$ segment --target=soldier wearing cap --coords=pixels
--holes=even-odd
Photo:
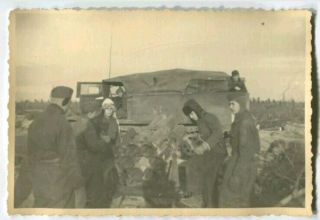
[[[257,168],[256,159],[256,155],[260,150],[260,141],[258,132],[254,118],[248,110],[248,96],[241,93],[231,93],[228,98],[231,111],[235,116],[231,126],[230,137],[230,142],[232,149],[232,155],[227,161],[226,168],[220,194],[219,203],[219,207],[228,208],[250,207],[250,203],[249,199],[252,192],[256,176]]]
[[[79,134],[77,138],[77,143],[79,151],[83,152],[81,162],[82,172],[85,179],[85,185],[87,196],[87,201],[86,208],[109,208],[111,204],[113,196],[115,192],[118,181],[118,176],[114,161],[114,153],[115,147],[119,140],[119,127],[117,119],[115,115],[115,109],[114,102],[108,98],[103,101],[101,108],[102,111],[91,118],[89,120],[84,131]]]
[[[238,70],[234,70],[233,72],[232,70],[232,74],[228,82],[228,85],[229,91],[236,92],[247,92],[247,89],[244,82],[240,77],[240,74]]]
[[[72,96],[73,91],[70,87],[58,86],[51,91],[50,99],[50,103],[46,110],[38,117],[33,121],[28,130],[27,145],[28,155],[31,173],[31,178],[32,188],[35,200],[34,207],[41,208],[72,208],[75,206],[74,197],[74,193],[76,189],[80,188],[83,184],[80,168],[77,158],[75,140],[71,126],[67,120],[65,114]]]

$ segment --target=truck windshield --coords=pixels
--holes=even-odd
[[[91,83],[89,84],[81,84],[80,93],[82,95],[97,95],[101,94],[101,89],[102,91],[101,84],[95,84]]]

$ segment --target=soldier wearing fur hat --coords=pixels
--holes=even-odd
[[[102,102],[101,111],[89,120],[84,131],[79,134],[77,138],[77,143],[79,152],[82,152],[80,157],[83,176],[85,177],[85,185],[87,196],[87,208],[108,208],[111,204],[113,195],[114,195],[118,181],[118,176],[114,161],[114,153],[115,147],[119,140],[119,127],[116,115],[114,103],[111,99],[107,98]]]
[[[218,175],[222,167],[223,162],[227,154],[226,149],[222,142],[223,134],[222,127],[220,122],[218,118],[213,114],[207,112],[200,106],[198,102],[193,99],[191,99],[184,104],[183,111],[186,116],[189,117],[194,124],[197,125],[200,138],[206,143],[195,149],[196,155],[189,160],[197,170],[197,173],[200,174],[200,182],[202,190],[202,195],[203,201],[202,208],[211,208],[218,207],[218,190],[217,185]]]
[[[232,93],[228,98],[231,111],[235,115],[234,120],[231,126],[230,137],[230,142],[232,149],[232,154],[227,163],[220,195],[219,202],[219,206],[225,208],[231,208],[250,207],[250,196],[252,192],[256,176],[257,169],[256,156],[260,149],[260,141],[258,132],[254,118],[248,110],[248,97],[246,94],[238,93]]]
[[[46,110],[38,117],[33,121],[28,130],[27,144],[29,163],[30,164],[32,188],[35,200],[34,207],[41,208],[73,208],[75,204],[74,201],[74,191],[82,186],[83,182],[76,152],[76,147],[73,132],[71,126],[67,120],[65,114],[72,96],[73,91],[70,87],[58,86],[51,90],[50,103]]]

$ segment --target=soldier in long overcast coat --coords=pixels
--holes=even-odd
[[[85,187],[87,195],[87,208],[109,208],[118,183],[118,176],[114,161],[114,153],[115,147],[119,140],[119,126],[115,114],[115,107],[113,101],[106,98],[102,104],[102,111],[98,114],[89,120],[85,129],[77,138],[77,143],[81,160],[82,173],[85,179]]]
[[[83,182],[76,152],[75,140],[71,126],[67,120],[65,114],[73,92],[71,88],[60,86],[54,88],[51,93],[50,103],[46,110],[37,118],[33,121],[28,130],[28,138],[27,143],[28,155],[31,173],[31,182],[35,200],[34,207],[41,208],[74,208],[74,191],[82,186]]]
[[[226,157],[227,153],[225,148],[221,141],[223,137],[223,133],[221,124],[218,118],[213,114],[207,112],[194,100],[192,99],[187,101],[184,105],[183,110],[184,114],[188,117],[197,125],[200,137],[209,144],[210,149],[207,150],[203,149],[196,152],[199,155],[194,156],[193,160],[195,164],[194,165],[198,167],[201,178],[202,192],[203,202],[202,206],[205,208],[209,208],[218,207],[218,180],[218,175],[222,167],[223,162]]]
[[[222,188],[220,195],[219,204],[220,207],[227,208],[250,207],[250,198],[256,177],[257,167],[255,155],[260,151],[260,145],[259,136],[255,121],[251,113],[247,109],[247,96],[240,93],[234,93],[229,96],[230,106],[231,111],[236,115],[231,126],[230,137],[230,142],[232,149],[232,154],[227,163]]]

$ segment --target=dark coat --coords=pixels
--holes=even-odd
[[[239,79],[238,81],[233,80],[231,76],[228,82],[228,85],[229,91],[238,92],[247,92],[247,89],[243,80]],[[237,90],[236,87],[239,87],[240,89],[241,90]]]
[[[213,114],[206,112],[202,108],[195,100],[190,100],[184,104],[184,112],[187,113],[193,110],[198,116],[198,120],[193,122],[197,125],[200,137],[210,145],[211,149],[210,151],[206,151],[203,155],[197,155],[192,158],[188,161],[189,165],[188,166],[193,170],[194,178],[199,178],[199,184],[201,187],[201,191],[203,199],[203,207],[217,207],[218,198],[217,189],[217,183],[218,175],[222,167],[223,162],[227,154],[226,149],[222,141],[223,137],[223,133],[221,124],[218,118]]]
[[[257,168],[255,155],[260,151],[260,143],[259,136],[255,121],[252,115],[248,111],[244,111],[236,114],[234,122],[232,124],[230,133],[231,137],[232,155],[230,159],[228,160],[223,182],[222,190],[219,202],[220,207],[246,207],[250,206],[249,201],[253,188],[256,176]]]
[[[115,118],[111,117],[107,120],[103,115],[103,111],[102,113],[88,121],[85,129],[78,135],[77,140],[77,145],[79,150],[87,154],[86,156],[91,157],[86,159],[94,160],[91,162],[96,162],[114,158],[114,154],[115,146],[119,139],[119,127]],[[107,144],[101,137],[101,135],[105,135],[110,137],[111,141]]]
[[[83,181],[77,156],[75,141],[72,129],[64,114],[64,111],[58,106],[54,104],[50,104],[44,112],[36,119],[32,122],[28,130],[28,137],[27,144],[29,161],[31,172],[31,178],[32,186],[35,198],[35,207],[51,207],[60,208],[67,207],[70,202],[74,190],[82,186]]]
[[[115,118],[111,117],[108,119],[105,118],[102,111],[102,113],[88,121],[85,130],[78,135],[77,140],[81,164],[82,173],[85,178],[85,183],[87,195],[87,208],[107,208],[110,206],[112,199],[118,180],[117,172],[114,163],[114,151],[119,138],[119,127]],[[109,143],[105,142],[101,137],[101,135],[109,136],[111,140]]]

